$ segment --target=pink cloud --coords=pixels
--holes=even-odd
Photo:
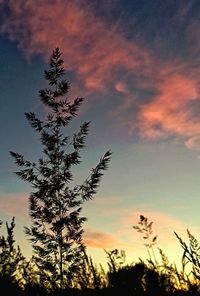
[[[95,17],[88,5],[83,5],[78,1],[63,1],[59,0],[51,1],[44,0],[26,1],[28,0],[14,1],[10,0],[8,4],[10,15],[6,18],[0,31],[7,34],[11,40],[16,40],[21,48],[29,55],[35,53],[40,53],[48,57],[50,53],[55,46],[59,46],[63,51],[67,69],[75,72],[78,79],[87,92],[102,91],[107,89],[108,85],[115,87],[116,74],[120,69],[124,69],[133,73],[145,73],[148,69],[150,58],[148,52],[140,47],[135,43],[129,41],[117,33],[116,30],[102,22],[99,18]],[[122,89],[118,83],[118,88]],[[125,90],[123,85],[123,91]]]
[[[185,139],[200,135],[200,124],[193,114],[193,109],[190,103],[199,101],[199,84],[198,80],[183,74],[178,74],[174,73],[167,76],[157,84],[156,89],[157,94],[153,97],[152,101],[148,104],[141,106],[138,114],[140,134],[146,137],[152,139],[162,138],[171,135],[177,135]],[[188,141],[187,148],[190,143]]]
[[[27,196],[23,194],[0,194],[0,212],[7,215],[11,216],[20,217],[28,217],[29,206],[28,205],[28,194]]]

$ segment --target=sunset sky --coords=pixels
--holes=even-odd
[[[72,133],[82,122],[91,120],[91,128],[83,154],[82,164],[74,172],[75,182],[80,183],[97,163],[100,157],[109,149],[114,153],[108,169],[105,173],[97,193],[93,200],[84,204],[83,213],[88,219],[84,226],[85,232],[84,239],[89,251],[95,262],[106,262],[105,250],[122,249],[126,251],[128,262],[137,261],[138,257],[147,258],[142,238],[132,227],[138,223],[140,214],[147,216],[153,222],[154,233],[158,235],[158,245],[172,261],[181,260],[182,251],[175,236],[174,231],[187,240],[186,228],[198,238],[200,234],[200,38],[200,0],[22,0],[0,0],[0,136],[1,140],[0,157],[0,220],[10,222],[13,215],[16,219],[16,240],[25,255],[31,256],[31,247],[23,231],[23,226],[30,223],[28,212],[28,196],[32,189],[29,185],[18,179],[14,172],[17,168],[9,154],[10,150],[26,155],[26,159],[37,160],[41,152],[41,147],[36,133],[32,130],[23,113],[33,111],[39,116],[43,107],[38,98],[38,91],[46,85],[43,74],[44,69],[48,69],[48,59],[54,47],[60,47],[65,62],[66,76],[71,84],[70,98],[81,96],[86,98],[79,115],[66,133]]]

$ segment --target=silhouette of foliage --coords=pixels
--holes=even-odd
[[[184,241],[182,239],[176,232],[174,232],[180,243],[182,248],[183,248],[183,252],[182,261],[183,261],[185,266],[190,265],[191,266],[191,270],[187,276],[187,283],[190,289],[194,290],[195,289],[200,292],[200,288],[198,288],[200,284],[200,245],[198,241],[194,235],[187,229],[187,234],[189,239],[189,243],[188,244]],[[186,275],[186,270],[185,273]]]
[[[80,289],[82,290],[91,289],[99,290],[105,288],[107,285],[107,276],[102,266],[96,266],[98,265],[94,263],[91,257],[87,255],[85,249],[84,251],[84,257],[82,258],[81,267],[78,272],[76,278],[77,276],[77,280],[75,282],[75,286]]]
[[[20,273],[22,268],[25,263],[25,259],[22,254],[19,246],[15,247],[14,233],[15,223],[15,218],[13,217],[11,222],[10,225],[6,222],[6,228],[7,236],[5,237],[4,235],[0,236],[0,285],[1,289],[15,296],[15,292],[17,296],[20,292],[20,288],[19,285],[20,285],[23,278],[22,278]],[[2,226],[2,221],[1,224]]]
[[[14,158],[17,165],[20,169],[16,173],[20,178],[31,184],[34,190],[31,194],[29,199],[30,207],[30,216],[32,220],[32,224],[31,228],[25,227],[25,231],[32,243],[35,263],[38,268],[38,274],[42,283],[47,287],[54,290],[58,287],[63,288],[71,285],[72,280],[75,273],[80,266],[85,247],[82,240],[83,230],[83,224],[87,218],[81,216],[82,204],[86,201],[92,199],[96,192],[104,172],[108,167],[109,162],[111,158],[111,152],[107,151],[81,185],[71,186],[68,184],[73,180],[72,167],[79,165],[81,161],[80,151],[85,147],[85,142],[89,127],[90,122],[86,122],[82,123],[78,132],[74,133],[72,137],[64,136],[64,130],[69,124],[72,119],[75,118],[84,99],[79,97],[70,102],[67,96],[70,86],[69,82],[63,78],[65,73],[63,65],[62,54],[58,47],[53,51],[50,61],[50,69],[45,71],[45,78],[48,83],[48,87],[39,91],[40,99],[48,111],[46,118],[39,120],[33,112],[25,113],[25,115],[32,128],[39,133],[42,146],[43,147],[42,156],[37,162],[32,162],[24,158],[24,156],[14,152],[10,152]]]
[[[152,264],[148,259],[146,263],[140,259],[140,261],[129,265],[126,262],[126,255],[124,250],[115,250],[106,251],[108,262],[108,271],[106,272],[102,267],[93,263],[92,258],[87,255],[84,249],[80,262],[80,267],[74,274],[73,285],[70,287],[65,287],[61,290],[56,289],[50,292],[47,286],[41,281],[41,277],[37,275],[32,259],[28,262],[23,260],[23,255],[21,261],[11,254],[18,254],[14,244],[14,229],[15,225],[13,217],[10,225],[6,224],[7,237],[0,236],[1,248],[1,267],[4,266],[1,270],[0,279],[0,285],[1,289],[5,294],[17,296],[62,296],[66,295],[73,296],[106,296],[115,295],[138,296],[149,296],[153,295],[164,296],[200,296],[198,272],[197,274],[195,265],[190,277],[186,272],[185,265],[196,263],[195,258],[198,255],[199,249],[198,241],[188,230],[189,244],[186,243],[177,235],[186,252],[183,257],[183,271],[178,271],[176,265],[172,264],[162,250],[159,248],[162,264]]]
[[[149,261],[153,264],[157,265],[157,263],[158,263],[156,259],[154,250],[154,246],[157,242],[157,235],[155,236],[154,237],[152,228],[153,222],[149,222],[148,218],[142,215],[140,215],[140,220],[136,226],[133,226],[133,230],[134,228],[135,230],[143,235],[143,239],[145,240],[144,246],[146,247],[149,258]]]
[[[125,265],[126,255],[124,250],[121,250],[116,249],[112,250],[109,251],[105,250],[104,251],[106,252],[108,260],[108,267],[110,273],[114,272],[114,273],[118,271],[121,267]]]
[[[13,217],[10,225],[10,227],[6,221],[6,225],[7,237],[6,237],[2,235],[0,238],[0,275],[2,276],[6,276],[10,277],[14,279],[16,275],[19,270],[20,266],[24,261],[24,257],[23,257],[20,249],[18,245],[17,249],[14,244],[15,242],[14,238],[15,218]]]

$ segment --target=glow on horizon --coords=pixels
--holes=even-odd
[[[157,211],[152,210],[149,204],[135,204],[133,208],[120,208],[116,205],[120,204],[119,198],[110,196],[104,197],[100,196],[93,200],[86,210],[83,210],[83,214],[89,219],[84,226],[84,243],[87,248],[87,253],[97,265],[101,264],[106,271],[108,267],[107,264],[108,260],[105,251],[110,251],[116,249],[125,251],[127,264],[136,263],[141,259],[145,261],[149,259],[147,251],[144,245],[145,242],[141,234],[137,233],[132,227],[138,223],[140,214],[148,218],[149,222],[153,220],[153,235],[158,235],[157,243],[154,247],[157,261],[162,263],[158,248],[162,249],[171,264],[176,264],[177,268],[181,268],[181,257],[183,252],[174,232],[175,230],[187,243],[188,239],[186,230],[192,228],[191,233],[196,236],[200,233],[200,228],[189,225],[171,215]],[[28,212],[28,195],[10,195],[4,196],[4,201],[1,197],[0,201],[1,215],[3,215],[4,221],[10,222],[13,215],[16,223],[15,236],[16,242],[21,248],[24,255],[29,259],[32,253],[31,243],[28,240],[23,231],[23,227],[29,223]],[[5,234],[5,224],[3,228]]]

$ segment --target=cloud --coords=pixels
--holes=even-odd
[[[29,55],[37,53],[42,54],[48,57],[54,47],[59,46],[63,51],[67,69],[76,73],[77,78],[87,92],[104,91],[110,85],[114,88],[121,70],[130,71],[133,73],[146,73],[150,59],[148,52],[140,47],[135,43],[129,41],[116,31],[116,26],[107,26],[100,18],[96,18],[89,5],[83,5],[82,1],[74,1],[70,0],[66,1],[57,0],[53,1],[38,1],[40,0],[32,1],[22,0],[17,2],[10,0],[7,5],[9,9],[9,13],[5,19],[0,31],[6,34],[12,40],[16,40],[21,48]],[[125,83],[123,86],[118,83],[117,89],[125,90]]]
[[[157,57],[155,52],[151,50],[149,46],[145,46],[145,40],[140,44],[133,31],[133,38],[128,40],[116,24],[106,23],[105,19],[96,16],[89,1],[82,1],[70,0],[66,1],[58,0],[51,1],[47,0],[23,0],[19,1],[9,0],[0,1],[6,6],[7,13],[1,26],[1,33],[6,34],[10,40],[16,41],[21,49],[29,56],[33,54],[42,54],[47,60],[54,47],[59,46],[63,52],[67,70],[74,72],[74,81],[76,93],[80,91],[91,98],[94,93],[105,93],[109,95],[100,97],[107,99],[115,90],[120,98],[116,102],[111,114],[116,126],[126,130],[130,136],[138,130],[141,137],[148,139],[164,139],[171,136],[183,139],[190,150],[192,144],[200,135],[200,125],[198,118],[194,114],[195,103],[199,101],[199,77],[200,72],[193,59],[187,62],[179,57],[178,62],[169,58],[165,61]],[[174,16],[173,23],[182,24],[184,18],[188,16],[193,6],[192,4],[182,5]],[[188,34],[188,40],[194,40],[197,45],[199,23],[195,18],[195,22],[189,21],[186,30]]]
[[[199,101],[199,81],[183,74],[177,74],[175,73],[165,77],[161,82],[159,82],[156,87],[156,93],[151,102],[145,105],[141,106],[138,115],[138,122],[141,135],[147,138],[154,139],[176,135],[186,140],[186,146],[190,148],[192,140],[187,141],[191,137],[197,139],[200,134],[200,123],[194,115],[194,106],[191,105]]]
[[[19,217],[27,217],[29,208],[28,205],[28,196],[27,196],[24,194],[0,194],[0,212],[9,216],[14,217],[12,216]]]
[[[83,240],[87,247],[92,248],[109,249],[113,249],[118,248],[121,244],[115,237],[115,236],[109,233],[103,232],[98,231],[86,230],[84,235],[84,239]]]

